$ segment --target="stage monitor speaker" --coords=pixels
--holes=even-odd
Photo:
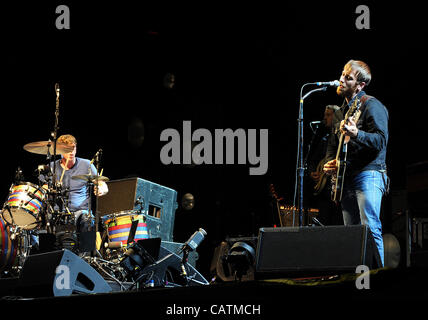
[[[272,278],[305,274],[309,275],[347,273],[354,273],[358,265],[365,265],[371,269],[382,267],[380,256],[369,228],[362,225],[354,225],[352,226],[299,227],[271,228],[260,228],[259,233],[256,256],[256,279]]]
[[[25,262],[18,283],[16,291],[18,295],[25,297],[37,297],[68,296],[75,294],[108,293],[112,291],[112,289],[100,274],[82,259],[67,249],[39,254],[29,255]]]

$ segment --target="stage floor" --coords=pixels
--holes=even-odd
[[[79,308],[86,308],[84,314],[125,315],[150,315],[150,319],[196,318],[200,319],[221,317],[247,319],[270,319],[279,313],[288,314],[294,310],[300,310],[308,314],[318,314],[336,311],[345,305],[361,308],[365,306],[383,306],[376,311],[382,314],[408,308],[425,308],[428,301],[428,268],[405,268],[401,269],[379,269],[371,272],[368,280],[363,281],[355,274],[346,274],[328,277],[315,275],[296,278],[269,279],[250,281],[213,283],[209,285],[169,288],[147,288],[140,291],[119,292],[96,294],[82,294],[64,297],[46,297],[24,298],[8,294],[8,287],[13,292],[13,279],[0,279],[2,297],[0,303],[20,312],[25,312],[41,308],[48,310],[54,306],[56,310],[75,312]],[[359,289],[362,284],[366,288]]]

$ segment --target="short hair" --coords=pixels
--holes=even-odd
[[[328,105],[327,104],[326,109],[333,110],[333,112],[334,112],[340,109],[340,107],[336,105]]]
[[[77,145],[77,141],[75,137],[69,134],[65,134],[67,135],[61,135],[57,140],[57,142],[70,145],[72,144]]]
[[[360,82],[365,82],[366,86],[368,86],[371,80],[371,71],[369,67],[365,62],[358,60],[352,60],[352,59],[347,62],[345,66],[349,65],[352,69],[356,71],[357,81]]]

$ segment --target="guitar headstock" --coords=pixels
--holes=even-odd
[[[284,199],[283,198],[278,196],[278,195],[273,184],[270,184],[269,187],[269,192],[272,198],[276,200],[276,201],[280,201]]]
[[[360,99],[357,97],[356,96],[353,102],[345,116],[345,118],[346,122],[349,118],[353,116],[354,117],[354,121],[357,121],[354,116],[358,114],[358,118],[359,118],[361,103]]]

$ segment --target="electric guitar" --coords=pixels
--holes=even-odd
[[[346,170],[347,152],[347,148],[350,137],[345,135],[342,131],[339,139],[339,143],[337,151],[336,158],[337,172],[331,176],[332,186],[332,200],[337,203],[337,202],[341,201],[342,197],[344,181],[345,174]],[[344,118],[346,124],[351,116],[356,124],[361,114],[360,106],[361,108],[361,101],[356,97],[352,105],[349,109]]]
[[[328,160],[325,156],[318,164],[316,170],[320,175],[318,181],[314,187],[314,195],[317,195],[321,193],[325,187],[326,185],[328,180],[328,176],[327,175],[323,170],[324,165],[328,162]]]

